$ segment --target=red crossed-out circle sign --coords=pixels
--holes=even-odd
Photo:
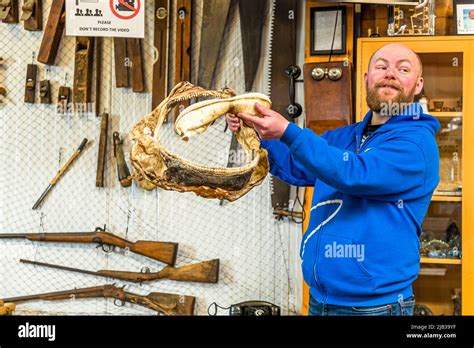
[[[126,19],[124,20],[135,18],[133,17],[137,16],[141,8],[141,1],[139,0],[135,0],[136,4],[136,8],[131,5],[125,0],[110,0],[110,7],[113,14],[117,17],[121,19]],[[129,15],[120,14],[118,10],[117,10],[115,6],[119,7],[117,6],[122,5],[127,8],[131,10]],[[123,13],[127,13],[129,11],[120,11]]]

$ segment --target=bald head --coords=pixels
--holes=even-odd
[[[379,59],[386,59],[386,56],[398,56],[402,59],[407,59],[415,70],[418,72],[418,77],[422,77],[423,68],[421,60],[418,54],[416,53],[410,48],[404,45],[396,43],[392,43],[386,45],[374,52],[369,61],[368,70],[370,71],[371,64]]]
[[[379,112],[386,104],[405,104],[414,102],[414,96],[420,93],[423,89],[422,64],[418,55],[410,48],[401,44],[393,43],[385,46],[376,51],[372,56],[369,62],[368,71],[364,75],[367,93],[367,104],[373,112]]]

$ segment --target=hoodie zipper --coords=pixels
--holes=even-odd
[[[355,154],[359,154],[362,149],[373,136],[377,131],[376,129],[376,131],[369,134],[363,143],[359,145],[359,137],[356,133],[356,144],[357,148],[356,149]]]

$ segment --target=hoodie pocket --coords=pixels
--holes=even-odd
[[[374,294],[373,278],[364,266],[366,247],[364,244],[356,244],[349,238],[341,237],[323,233],[320,240],[318,257],[314,265],[314,272],[316,279],[325,289],[330,295],[341,297],[370,296]]]

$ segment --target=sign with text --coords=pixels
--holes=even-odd
[[[145,0],[66,0],[66,36],[73,36],[117,37],[136,38],[144,38]]]

